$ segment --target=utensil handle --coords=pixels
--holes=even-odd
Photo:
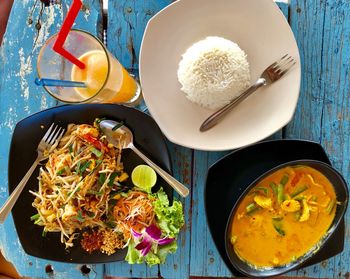
[[[30,169],[28,170],[26,174],[22,179],[14,190],[9,197],[0,210],[0,224],[4,223],[9,213],[10,213],[18,198],[25,186],[31,176],[36,168],[39,162],[38,157],[34,162]]]
[[[61,80],[51,79],[41,78],[43,79],[36,78],[35,80],[35,84],[39,86],[56,87],[76,87],[85,88],[87,87],[85,83],[83,82],[67,80]]]
[[[207,118],[202,124],[199,131],[203,132],[208,130],[217,124],[230,110],[238,104],[245,99],[259,88],[266,84],[266,80],[263,78],[259,78],[256,82],[243,92],[241,95],[234,99],[228,104],[224,106],[214,113]]]
[[[129,147],[142,159],[158,173],[163,179],[183,197],[187,197],[189,193],[189,189],[184,185],[178,181],[168,173],[161,168],[157,165],[139,150],[133,145]]]

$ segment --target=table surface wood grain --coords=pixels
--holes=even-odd
[[[350,90],[349,85],[350,45],[350,2],[345,0],[291,0],[289,4],[282,3],[278,4],[288,20],[296,38],[300,51],[302,70],[302,76],[300,96],[295,114],[291,122],[272,137],[276,138],[286,138],[307,139],[322,143],[333,164],[350,183]],[[168,257],[166,264],[149,268],[144,265],[131,266],[123,262],[87,266],[91,272],[84,275],[81,271],[82,265],[58,263],[35,258],[25,254],[18,240],[13,221],[11,216],[0,228],[0,248],[7,259],[12,261],[21,275],[36,278],[100,278],[109,277],[187,278],[191,276],[206,277],[231,277],[231,274],[219,256],[209,232],[205,216],[203,193],[206,173],[209,166],[228,152],[206,152],[188,149],[168,142],[173,163],[175,176],[191,188],[191,196],[183,201],[185,213],[186,225],[179,238],[179,248],[177,253]],[[10,141],[16,122],[31,114],[59,104],[41,89],[35,86],[33,81],[36,74],[36,58],[40,48],[48,37],[58,31],[71,2],[67,1],[55,1],[56,5],[46,6],[40,0],[15,0],[0,53],[0,205],[8,198],[7,173],[7,165]],[[110,0],[107,27],[107,47],[129,70],[138,73],[138,56],[143,32],[147,22],[152,16],[173,1],[170,0],[149,0],[145,1],[125,0]],[[350,265],[349,214],[345,218],[346,223],[345,246],[343,253],[319,264],[286,274],[291,277],[330,278],[349,278]],[[83,10],[79,15],[74,27],[86,30],[101,37],[102,15],[101,5],[98,0],[85,0]],[[53,267],[53,273],[46,273],[47,264]]]

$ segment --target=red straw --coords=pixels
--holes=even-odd
[[[73,24],[79,12],[82,5],[82,4],[81,0],[73,0],[73,2],[70,8],[64,21],[60,31],[59,32],[56,40],[53,46],[53,50],[77,66],[81,69],[85,69],[85,64],[78,59],[69,52],[63,48],[63,46],[65,42]]]

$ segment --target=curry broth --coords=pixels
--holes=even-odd
[[[240,204],[232,222],[231,235],[231,241],[238,256],[243,260],[256,267],[269,267],[285,265],[302,256],[321,240],[330,226],[335,216],[336,206],[336,195],[333,187],[329,180],[320,172],[308,166],[284,167],[271,174],[258,183],[244,198]]]

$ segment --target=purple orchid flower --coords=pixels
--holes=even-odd
[[[141,239],[141,241],[136,245],[136,249],[141,251],[141,256],[145,256],[148,254],[154,243],[161,246],[168,244],[174,241],[176,239],[174,238],[169,238],[167,237],[161,238],[161,231],[156,225],[152,224],[143,231],[143,233],[139,233],[133,230],[132,231],[133,236],[137,239]]]

